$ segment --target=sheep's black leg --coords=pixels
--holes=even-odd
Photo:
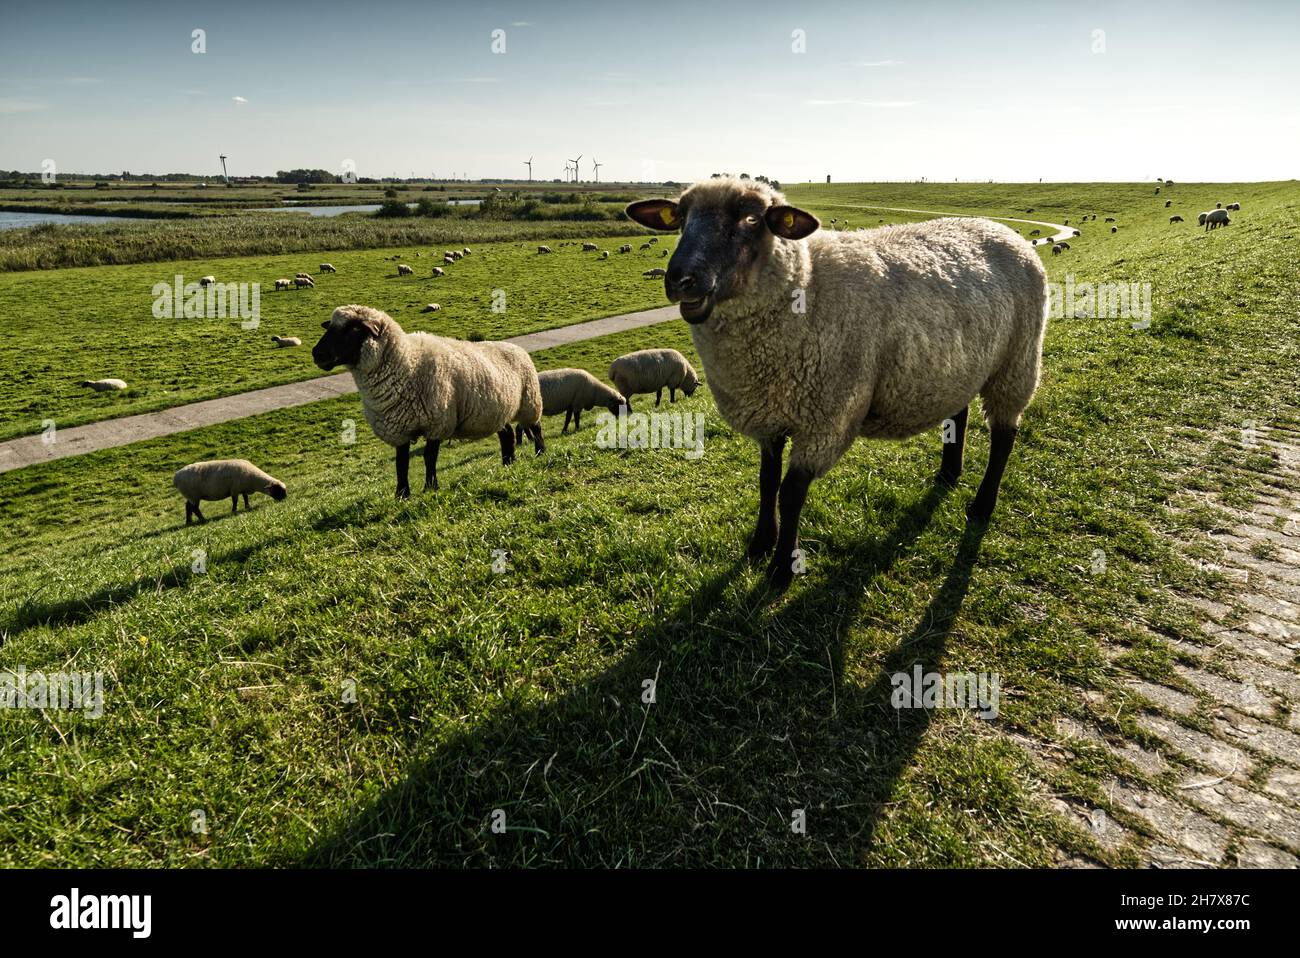
[[[948,485],[955,485],[963,469],[964,446],[969,407],[965,407],[951,418],[954,424],[953,436],[949,442],[946,420],[943,429],[943,441],[941,466],[938,477],[939,482]]]
[[[786,473],[779,490],[779,505],[780,517],[776,548],[767,570],[768,581],[772,588],[782,592],[790,583],[794,574],[795,553],[798,547],[798,527],[801,513],[813,475],[809,470],[792,466]]]
[[[249,498],[247,493],[244,493],[243,496],[244,506],[246,510],[250,508]]]
[[[990,518],[995,506],[1002,476],[1018,431],[1016,427],[1002,427],[994,426],[992,430],[991,448],[987,468],[976,495],[967,510],[968,519],[978,522],[987,522]]]
[[[192,506],[194,515],[200,523],[206,522],[205,517],[201,513],[199,504],[197,502]]]
[[[530,432],[534,441],[535,451],[535,455],[541,455],[545,450],[545,444],[540,421],[531,428]]]
[[[186,500],[186,515],[185,522],[187,526],[191,524],[193,512],[193,506]]]
[[[236,495],[232,495],[232,514],[236,514],[238,510],[238,494],[234,494]]]
[[[409,472],[409,461],[410,443],[403,443],[396,448],[396,471],[397,487],[396,494],[398,498],[409,498],[410,492],[408,476]]]
[[[670,396],[670,403],[675,403],[675,388],[670,386],[669,388]]]
[[[785,437],[760,443],[760,469],[759,474],[760,500],[756,528],[748,546],[747,553],[750,561],[756,561],[769,554],[775,545],[778,531],[776,512],[777,494],[781,484],[781,471]]]
[[[431,440],[427,439],[424,449],[425,475],[425,484],[424,491],[438,490],[437,470],[437,461],[440,445],[440,440]]]
[[[660,405],[662,396],[662,387],[656,391],[656,397],[655,406],[657,407]]]
[[[528,434],[528,430],[521,424],[517,423],[515,427],[515,439],[516,445],[521,444],[525,435]]]
[[[562,435],[566,433],[573,417],[573,409],[566,409],[565,420],[561,433]]]
[[[574,410],[574,431],[577,432],[580,428],[580,419],[582,410],[579,408]]]
[[[498,433],[500,441],[502,458],[503,465],[508,465],[513,462],[514,456],[514,432],[507,426]]]

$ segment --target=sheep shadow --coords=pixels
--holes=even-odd
[[[884,538],[860,543],[771,605],[764,591],[738,588],[743,559],[707,580],[675,609],[637,635],[615,665],[546,705],[510,709],[470,732],[421,747],[428,753],[413,762],[404,779],[308,848],[279,864],[342,867],[459,865],[700,866],[742,862],[772,864],[844,864],[860,859],[871,846],[882,811],[915,754],[931,719],[925,710],[894,710],[890,676],[920,663],[926,672],[939,669],[979,553],[984,529],[968,525],[946,576],[924,613],[890,653],[869,685],[845,682],[843,641],[874,578],[885,576],[929,522],[948,490],[937,485],[901,512]],[[791,833],[790,810],[805,805],[815,817],[816,843]],[[655,703],[643,705],[647,679],[654,681]]]

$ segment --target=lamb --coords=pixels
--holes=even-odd
[[[95,391],[100,392],[120,390],[124,390],[128,388],[127,383],[121,379],[111,378],[91,380],[83,381],[81,385],[90,388]]]
[[[314,288],[314,282],[310,277],[304,276],[299,276],[294,278],[293,283],[296,288]]]
[[[291,279],[286,278],[275,279],[275,290],[289,289],[292,284],[293,286]]]
[[[319,273],[336,273],[337,271],[333,265],[328,263],[322,263],[319,267]]]
[[[301,346],[301,339],[297,337],[283,337],[272,335],[271,338],[279,348],[288,348]]]
[[[1184,222],[1183,218],[1179,215],[1174,215],[1169,218],[1170,225],[1171,224]]]
[[[827,473],[859,436],[900,439],[944,424],[945,442],[938,481],[953,484],[961,473],[968,404],[978,394],[993,438],[988,467],[967,516],[977,525],[989,521],[1022,416],[1038,385],[1048,295],[1046,271],[1030,244],[1005,225],[978,218],[944,218],[853,233],[821,232],[815,216],[787,204],[781,192],[757,182],[718,177],[691,186],[676,200],[648,200],[630,204],[629,217],[650,228],[683,230],[665,277],[665,291],[688,324],[720,413],[731,426],[760,444],[759,517],[747,551],[754,561],[769,555],[768,580],[778,590],[791,583],[798,546],[798,522],[811,482]],[[788,472],[780,477],[786,439],[793,442]],[[803,291],[804,310],[791,309],[791,290]]]
[[[667,271],[663,268],[656,267],[643,272],[643,277],[652,278],[660,278],[666,276]]]
[[[620,408],[626,404],[626,399],[615,390],[584,370],[571,367],[540,372],[538,378],[542,399],[542,415],[547,416],[565,413],[565,421],[560,434],[566,433],[572,420],[575,431],[579,429],[581,413],[594,407],[602,407],[617,416]],[[522,427],[516,426],[516,441],[522,442]]]
[[[204,287],[215,284],[216,280],[214,276],[210,275],[207,275],[200,278],[199,282],[200,286]]]
[[[621,356],[612,363],[609,369],[609,378],[626,400],[627,407],[631,412],[631,397],[637,393],[656,393],[655,405],[660,406],[663,388],[669,388],[671,402],[675,402],[675,391],[680,388],[687,397],[692,395],[701,380],[685,356],[673,349],[643,349]]]
[[[1205,214],[1205,231],[1229,225],[1230,221],[1227,210],[1221,209],[1216,209]]]
[[[433,267],[432,272],[432,277],[441,277],[445,275],[445,271],[440,267]]]
[[[537,248],[537,252],[539,255],[544,254],[548,254],[552,253],[551,247],[543,245],[539,245]]]
[[[397,267],[397,274],[399,277],[405,275],[413,275],[414,271],[410,265],[404,264],[399,264]]]
[[[186,501],[186,525],[190,525],[193,517],[200,522],[206,521],[200,510],[200,501],[219,501],[229,497],[232,502],[232,515],[238,511],[238,499],[242,494],[246,511],[250,506],[248,497],[251,493],[262,492],[278,502],[284,500],[288,494],[285,484],[264,472],[246,459],[197,462],[177,470],[173,478],[173,484]]]
[[[514,460],[515,434],[509,424],[516,421],[533,440],[538,455],[545,449],[540,425],[542,401],[536,370],[527,352],[513,344],[493,341],[465,342],[420,332],[406,333],[395,320],[382,311],[360,304],[336,308],[312,354],[317,367],[327,371],[341,365],[350,371],[358,387],[365,416],[378,439],[396,448],[397,496],[409,498],[408,466],[411,441],[424,436],[425,490],[438,488],[436,465],[441,441],[448,439],[474,439],[498,434],[504,465]]]

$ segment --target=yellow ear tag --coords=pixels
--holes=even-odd
[[[671,225],[674,219],[674,210],[670,207],[663,207],[660,212],[660,218],[665,225]]]
[[[791,229],[794,227],[795,219],[793,213],[787,212],[784,216],[783,221],[786,229]]]

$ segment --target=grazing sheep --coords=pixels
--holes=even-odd
[[[458,261],[463,258],[463,253],[458,250],[452,251],[453,260]]]
[[[660,406],[663,388],[669,388],[671,402],[675,402],[675,391],[680,388],[686,396],[692,395],[700,381],[689,361],[678,351],[671,349],[644,349],[627,354],[616,359],[609,368],[609,378],[626,400],[627,407],[631,412],[631,397],[638,393],[656,393],[655,405]]]
[[[304,287],[314,288],[314,281],[309,277],[302,276],[294,278],[293,283],[296,288],[306,288]]]
[[[1216,203],[1216,209],[1220,209],[1222,208],[1222,204],[1220,203]]]
[[[648,242],[642,244],[639,248],[640,251],[648,250],[652,247]]]
[[[658,237],[652,237],[646,242],[650,245],[658,244]]]
[[[621,254],[626,253],[630,253],[632,249],[631,244],[624,244],[618,248],[617,252]]]
[[[609,250],[602,250],[601,252],[600,259],[604,260],[609,258]]]
[[[455,263],[454,258],[449,255],[443,257],[444,266],[449,266]]]
[[[537,252],[539,255],[544,254],[548,254],[552,253],[551,247],[543,245],[539,245],[537,248]]]
[[[663,268],[656,267],[643,272],[643,277],[652,278],[658,278],[666,276],[667,271]]]
[[[424,436],[425,488],[438,489],[436,465],[440,442],[449,439],[475,439],[498,434],[504,464],[514,461],[515,435],[509,424],[517,421],[533,439],[537,455],[545,450],[540,424],[542,402],[536,371],[527,352],[513,344],[501,342],[465,342],[420,332],[406,333],[395,320],[380,310],[356,304],[336,308],[312,354],[317,367],[327,371],[341,365],[350,371],[358,387],[364,414],[378,439],[396,448],[397,496],[409,497],[408,467],[411,441]]]
[[[243,496],[246,511],[250,506],[248,496],[259,491],[279,502],[287,497],[286,485],[244,459],[234,459],[199,462],[182,467],[174,473],[173,484],[186,500],[186,526],[196,517],[200,523],[206,521],[200,510],[200,501],[219,501],[229,497],[232,502],[232,514],[237,513],[239,496]]]
[[[1041,234],[1041,230],[1035,229],[1030,232],[1029,236],[1038,236]]]
[[[670,255],[670,250],[666,249],[661,249],[661,258],[666,257]]]
[[[1051,247],[1052,255],[1058,255],[1063,251],[1061,244],[1056,244]]]
[[[1164,206],[1165,204],[1165,208],[1169,208],[1171,206],[1172,202],[1171,200],[1166,200]]]
[[[337,271],[333,265],[328,263],[322,263],[319,267],[319,273],[336,273]]]
[[[1170,225],[1171,224],[1184,222],[1183,218],[1179,215],[1174,215],[1169,218]]]
[[[1081,236],[1081,231],[1077,229],[1073,229],[1075,230],[1072,230],[1072,236],[1077,237]]]
[[[405,275],[413,275],[414,271],[410,265],[404,264],[399,264],[397,267],[397,274],[399,277]]]
[[[575,431],[580,429],[580,418],[583,411],[596,407],[602,407],[617,416],[620,408],[626,404],[626,399],[615,390],[583,369],[563,368],[537,373],[542,400],[542,415],[547,416],[565,413],[565,421],[560,434],[567,433],[571,420]],[[516,425],[516,442],[522,442],[523,428]]]
[[[466,247],[461,250],[462,256],[467,256],[471,254],[471,248]]]
[[[598,248],[597,244],[592,243],[588,242],[584,242],[581,247],[584,252],[592,251],[596,251]]]
[[[83,381],[81,385],[90,388],[95,391],[100,392],[120,390],[124,390],[128,388],[127,383],[121,379],[111,378],[91,380]]]
[[[1227,210],[1236,211],[1240,211],[1240,202],[1229,203],[1225,208]]]
[[[200,286],[205,287],[209,285],[215,284],[216,280],[214,276],[208,275],[200,278],[199,282]]]
[[[284,348],[288,348],[301,346],[301,339],[297,337],[283,337],[272,335],[271,338],[275,343],[277,347]]]
[[[1112,225],[1111,229],[1111,233],[1113,234],[1117,233],[1117,227]]]
[[[1206,231],[1229,225],[1230,221],[1227,210],[1221,209],[1217,209],[1206,213],[1205,228]]]
[[[426,313],[440,311],[441,308],[439,304],[435,303],[431,303],[422,308],[421,313]]]
[[[1160,193],[1160,188],[1158,187],[1156,188],[1155,189],[1155,195],[1159,195]]]
[[[1203,212],[1198,215],[1198,225],[1204,225],[1206,222],[1208,215],[1209,214],[1205,212]]]
[[[440,267],[433,267],[431,276],[435,277],[441,277],[445,275],[445,271]]]
[[[748,551],[753,560],[772,553],[767,574],[774,587],[783,588],[792,578],[800,515],[811,481],[826,474],[859,436],[900,439],[944,424],[952,427],[954,442],[945,443],[939,480],[951,483],[959,476],[969,402],[978,394],[993,437],[987,471],[967,514],[977,523],[990,518],[1022,414],[1037,388],[1048,296],[1045,268],[1030,246],[1009,227],[981,218],[944,218],[857,233],[821,232],[816,217],[788,205],[781,193],[759,182],[719,177],[690,186],[677,201],[647,200],[629,206],[630,218],[652,228],[683,230],[664,282],[668,299],[681,305],[721,415],[733,428],[757,441],[761,450],[759,519]],[[792,310],[790,290],[806,290],[806,310]],[[789,471],[781,478],[781,458],[787,438],[793,441]]]
[[[292,284],[293,286],[291,279],[286,278],[275,279],[275,290],[289,289]]]
[[[1113,217],[1108,217],[1103,221],[1106,223],[1115,223],[1116,219]]]

